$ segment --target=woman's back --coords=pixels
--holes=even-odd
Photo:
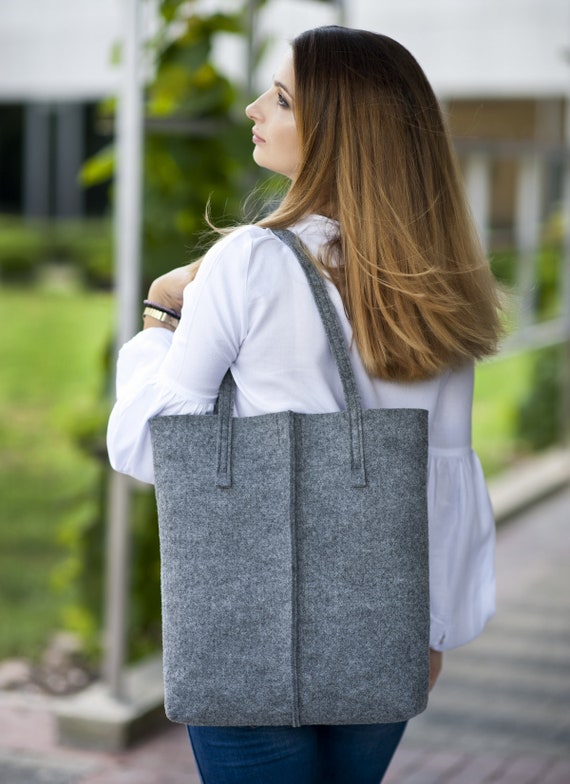
[[[193,314],[191,319],[183,320],[174,338],[172,350],[161,368],[160,383],[178,413],[196,413],[213,409],[221,379],[230,365],[236,384],[236,415],[247,416],[289,410],[301,413],[321,413],[345,409],[345,402],[340,380],[316,306],[305,276],[295,256],[270,230],[250,225],[240,229],[217,244],[207,256],[198,277],[185,291],[185,308]],[[470,439],[469,425],[470,395],[464,395],[472,377],[471,363],[458,372],[449,371],[422,382],[402,383],[374,378],[366,371],[352,337],[352,331],[340,294],[329,279],[326,286],[336,311],[348,346],[359,393],[364,408],[424,408],[430,412],[431,442],[434,447],[468,447]],[[315,214],[291,228],[315,257],[337,229],[336,222]],[[444,430],[454,435],[452,441],[440,439],[441,426],[452,418],[454,422]],[[448,394],[444,412],[437,405],[445,389]],[[462,412],[450,404],[454,387]]]
[[[121,349],[117,372],[117,399],[108,426],[109,459],[116,469],[152,484],[154,477],[149,421],[156,416],[212,413],[224,374],[230,369],[236,382],[235,413],[242,418],[284,410],[306,413],[333,412],[346,407],[339,377],[310,288],[295,255],[270,230],[288,228],[297,233],[327,281],[328,292],[341,322],[363,408],[421,408],[429,412],[428,477],[431,683],[438,677],[442,651],[465,644],[478,635],[494,612],[494,521],[481,467],[470,445],[474,360],[493,353],[500,335],[499,304],[495,283],[476,239],[453,154],[433,90],[413,57],[395,41],[375,33],[334,27],[310,31],[297,37],[268,90],[245,110],[253,125],[254,160],[262,166],[290,178],[293,184],[279,207],[257,225],[241,227],[220,241],[206,254],[196,276],[183,267],[156,280],[149,289],[144,329]],[[356,781],[377,784],[404,729],[401,725],[372,725],[349,730],[359,744],[374,736],[368,771],[359,749],[344,772],[338,754],[349,759],[348,740],[332,736],[332,727],[274,728],[267,739],[262,728],[189,728],[196,755],[212,780],[241,783],[259,769],[259,781]],[[280,753],[240,768],[251,737],[252,747],[278,749]],[[171,450],[173,475],[193,503],[185,476],[175,477],[178,455]],[[292,741],[299,744],[303,758],[287,752]],[[281,777],[274,776],[277,757]],[[382,737],[385,727],[393,737]]]

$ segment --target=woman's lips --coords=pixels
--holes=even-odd
[[[253,136],[252,139],[254,144],[258,144],[263,143],[266,141],[260,136],[259,136],[255,129],[252,132]]]

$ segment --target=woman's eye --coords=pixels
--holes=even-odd
[[[289,104],[288,102],[281,92],[278,92],[278,105],[284,108],[289,108]]]

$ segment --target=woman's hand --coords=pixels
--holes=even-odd
[[[180,312],[182,308],[183,296],[184,289],[195,277],[198,267],[199,266],[195,263],[174,269],[159,277],[151,284],[148,294],[148,299],[151,301],[174,310]]]
[[[147,299],[151,302],[165,307],[180,313],[182,309],[183,299],[183,292],[185,288],[195,277],[199,267],[199,262],[194,263],[177,268],[157,278],[150,286]],[[144,328],[157,327],[165,327],[165,324],[149,316],[144,318]]]
[[[443,656],[442,652],[436,651],[431,648],[429,652],[430,656],[430,669],[429,688],[431,692],[440,674],[442,667],[442,660]]]

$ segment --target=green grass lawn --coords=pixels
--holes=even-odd
[[[63,521],[79,495],[95,491],[96,467],[78,450],[69,434],[69,424],[82,411],[88,411],[101,395],[103,353],[111,335],[113,306],[109,294],[76,292],[66,294],[37,290],[0,289],[0,302],[5,321],[0,337],[0,619],[0,659],[11,655],[37,656],[52,631],[59,626],[63,597],[53,590],[53,572],[68,554],[57,538]],[[474,418],[474,442],[488,475],[511,463],[517,454],[513,434],[515,406],[528,387],[530,356],[519,355],[482,365],[477,372]]]
[[[94,466],[77,448],[68,433],[70,421],[97,400],[102,382],[102,358],[112,330],[112,303],[109,295],[100,293],[53,293],[34,290],[8,290],[0,288],[0,301],[5,320],[0,335],[0,550],[0,658],[15,655],[36,656],[49,635],[58,625],[62,599],[51,588],[51,575],[65,554],[58,540],[58,525],[75,498],[94,482]]]
[[[473,445],[479,456],[487,477],[496,474],[510,465],[520,456],[520,447],[515,436],[517,408],[529,390],[533,358],[530,352],[511,355],[483,363],[476,368],[473,416]]]

